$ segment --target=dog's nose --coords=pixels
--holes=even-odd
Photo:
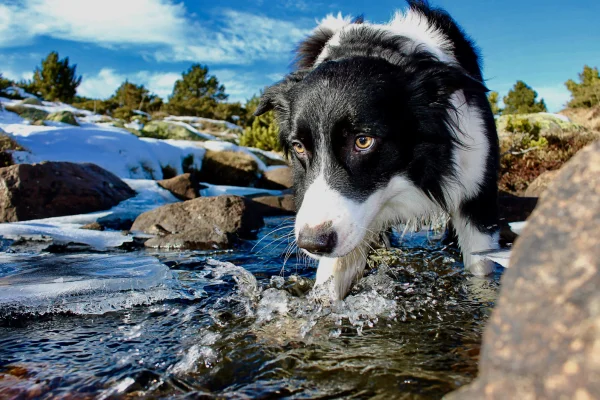
[[[337,233],[331,227],[331,222],[313,227],[305,226],[300,230],[298,240],[298,246],[307,251],[314,254],[328,254],[332,252],[337,243]]]

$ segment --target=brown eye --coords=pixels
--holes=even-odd
[[[373,145],[374,141],[374,138],[367,136],[360,136],[356,138],[355,142],[355,146],[357,150],[361,150],[361,151],[369,149]]]
[[[302,144],[298,142],[295,142],[292,144],[294,149],[297,154],[301,155],[305,153],[305,148]]]

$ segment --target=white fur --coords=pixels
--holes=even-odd
[[[366,201],[360,203],[346,198],[331,188],[326,179],[326,170],[324,162],[319,176],[308,188],[296,219],[296,238],[303,226],[315,227],[330,221],[338,236],[338,242],[330,258],[320,257],[316,283],[321,285],[330,282],[333,297],[339,299],[344,297],[354,281],[361,275],[364,269],[368,247],[382,229],[401,222],[419,221],[440,214],[441,208],[408,179],[402,175],[394,177],[385,187],[371,194]],[[459,211],[460,204],[478,194],[482,183],[486,160],[490,145],[484,131],[483,120],[478,109],[467,104],[463,92],[456,92],[450,101],[457,111],[456,115],[451,115],[454,124],[458,127],[457,133],[466,147],[456,147],[452,154],[457,180],[444,182],[444,196],[458,235],[465,265],[475,275],[486,275],[493,272],[493,262],[474,253],[498,248],[498,237],[479,232]],[[409,9],[406,13],[397,12],[389,23],[381,25],[365,24],[389,33],[411,39],[414,43],[414,48],[423,47],[442,62],[455,63],[452,43],[442,32],[430,24],[426,17]],[[361,25],[351,24],[351,17],[328,15],[317,28],[331,29],[334,33],[315,62],[317,66],[327,57],[332,47],[339,46],[342,35]]]
[[[404,12],[398,11],[389,23],[385,24],[373,24],[366,21],[362,24],[352,24],[352,19],[349,17],[342,17],[341,12],[335,17],[331,14],[321,21],[317,29],[329,29],[335,33],[329,40],[315,62],[315,66],[319,64],[325,60],[329,54],[332,47],[339,46],[341,38],[341,36],[353,29],[363,26],[368,26],[388,32],[392,35],[405,37],[411,39],[413,43],[412,50],[414,51],[418,47],[422,47],[438,58],[442,62],[452,63],[456,62],[453,51],[453,46],[450,40],[438,29],[430,24],[427,18],[421,14],[412,10]]]
[[[466,268],[470,270],[473,275],[480,276],[488,275],[494,271],[494,262],[484,256],[476,255],[472,253],[494,250],[499,248],[498,242],[499,238],[499,232],[491,236],[479,231],[471,224],[458,212],[452,216],[453,224],[458,236],[459,245],[462,251],[463,257],[463,262]]]

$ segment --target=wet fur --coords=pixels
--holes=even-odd
[[[498,248],[497,199],[498,142],[496,130],[483,82],[478,54],[472,42],[446,12],[421,1],[409,1],[409,10],[396,15],[389,24],[379,25],[356,19],[328,16],[298,48],[296,62],[298,69],[283,80],[265,90],[256,115],[275,109],[280,128],[280,139],[293,164],[297,208],[296,238],[304,227],[329,226],[336,232],[337,244],[331,252],[321,259],[317,276],[317,284],[330,283],[335,298],[343,298],[353,282],[363,272],[366,252],[379,231],[399,223],[418,220],[444,213],[451,218],[458,237],[465,264],[475,275],[484,275],[494,270],[490,262],[470,253]],[[368,152],[354,152],[354,139],[360,135],[376,137],[376,147]],[[306,149],[305,157],[296,156],[292,148],[292,141],[301,141]]]

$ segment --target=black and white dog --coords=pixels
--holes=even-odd
[[[426,2],[411,0],[407,12],[398,12],[388,24],[373,24],[357,19],[328,16],[298,48],[297,70],[264,92],[256,116],[274,108],[279,123],[281,140],[292,161],[298,212],[295,225],[295,234],[298,246],[311,256],[319,259],[316,284],[330,284],[335,298],[343,298],[364,269],[369,245],[378,238],[381,231],[402,222],[421,220],[444,213],[451,218],[462,251],[464,264],[474,275],[485,275],[493,272],[493,263],[473,253],[498,248],[497,177],[499,159],[498,140],[494,119],[486,95],[478,55],[474,45],[452,18],[443,10],[431,8]]]

